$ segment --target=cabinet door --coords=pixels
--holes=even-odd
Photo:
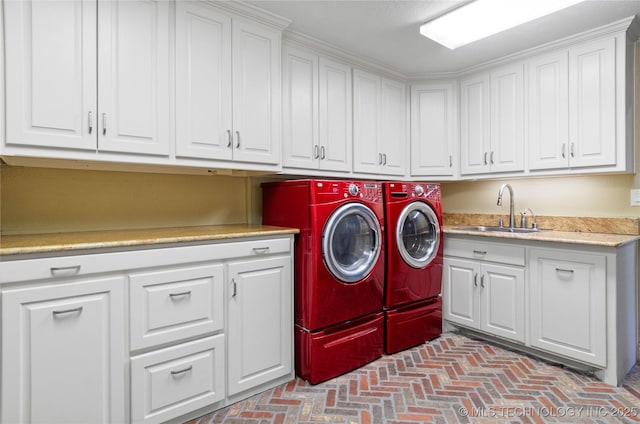
[[[525,339],[525,288],[524,269],[490,264],[482,264],[481,287],[481,308],[482,312],[481,325],[482,330],[505,338],[524,343]]]
[[[616,134],[615,119],[616,115],[615,92],[615,38],[606,39],[585,44],[574,48],[569,51],[569,94],[570,104],[569,125],[570,131],[569,162],[571,167],[578,167],[608,165],[615,165],[616,159]]]
[[[204,3],[178,1],[176,8],[176,156],[205,159],[232,160],[231,140],[232,122],[231,116],[232,98],[231,71],[231,18]]]
[[[238,18],[233,20],[232,39],[233,100],[233,161],[270,164],[281,164],[280,152],[281,114],[281,54],[280,50],[281,36],[279,32],[259,24]]]
[[[308,169],[318,169],[320,150],[318,135],[318,56],[292,47],[284,47],[283,52],[283,166],[288,167]]]
[[[286,375],[292,372],[292,342],[293,332],[291,258],[287,256],[231,262],[228,266],[228,274],[229,284],[227,288],[228,308],[227,332],[228,348],[228,394],[233,395]]]
[[[491,120],[490,132],[491,144],[489,159],[492,172],[524,171],[524,165],[524,67],[522,63],[506,66],[492,71],[490,79],[491,97],[491,108],[490,112]]]
[[[379,173],[383,163],[383,157],[379,146],[380,96],[380,77],[360,70],[354,70],[353,75],[353,128],[354,172],[371,173],[375,174]]]
[[[423,84],[411,86],[411,176],[454,176],[454,164],[456,116],[455,99],[456,95],[455,88],[455,83],[443,83],[439,84]]]
[[[595,365],[605,367],[607,363],[606,302],[606,258],[602,256],[546,249],[530,249],[530,321],[531,345],[570,358]]]
[[[96,150],[96,109],[97,105],[96,70],[96,1],[9,1],[3,2],[5,18],[6,105],[6,144],[25,145],[58,148]]]
[[[319,58],[319,122],[320,168],[326,170],[350,172],[352,167],[351,163],[353,142],[352,127],[352,85],[351,68],[347,65],[324,58]]]
[[[171,86],[169,76],[170,63],[169,58],[169,2],[162,0],[133,0],[129,1],[99,1],[98,65],[99,69],[98,136],[98,149],[104,151],[158,155],[168,155],[170,143],[170,118]]]
[[[530,170],[561,168],[568,167],[569,121],[568,80],[568,53],[564,51],[535,58],[529,62],[528,67],[529,82],[528,87],[528,124],[529,166]]]
[[[386,175],[394,175],[401,176],[405,175],[406,171],[407,124],[406,115],[407,108],[406,87],[404,83],[383,78],[381,79],[380,102],[380,124],[379,145],[380,151],[383,155],[383,160],[381,172]]]
[[[444,261],[443,284],[443,319],[466,326],[479,329],[480,327],[480,306],[479,294],[480,265],[475,262],[457,259],[445,258]]]
[[[490,171],[489,156],[490,145],[489,96],[489,74],[481,74],[466,78],[460,82],[461,97],[460,116],[461,174],[485,173]]]
[[[46,422],[51,423],[109,423],[125,421],[125,369],[124,320],[124,277],[119,276],[64,283],[51,286],[4,290],[2,294],[2,409],[2,423]]]

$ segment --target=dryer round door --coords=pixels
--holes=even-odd
[[[374,267],[381,252],[381,229],[377,218],[371,209],[361,203],[346,203],[334,211],[326,222],[323,233],[322,246],[323,259],[328,269],[334,277],[345,283],[354,283],[360,281],[368,275]]]
[[[410,266],[414,268],[425,268],[437,255],[440,243],[440,226],[437,215],[428,204],[421,202],[413,202],[406,206],[401,213],[398,220],[396,228],[396,240],[397,248],[403,260]]]

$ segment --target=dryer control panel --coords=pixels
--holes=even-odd
[[[315,193],[326,202],[329,198],[334,200],[347,199],[358,199],[366,201],[375,202],[382,201],[382,184],[373,182],[351,181],[334,181],[325,180],[321,181],[315,181]]]

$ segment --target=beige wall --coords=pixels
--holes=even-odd
[[[507,182],[513,187],[516,213],[528,207],[537,215],[552,216],[603,217],[639,217],[640,208],[630,206],[630,191],[634,186],[634,175],[604,175],[594,176],[556,177],[442,183],[443,211],[447,213],[509,213],[508,195],[504,198],[503,207],[496,206],[498,192],[501,184]]]
[[[2,166],[0,170],[0,230],[2,234],[17,234],[50,232],[208,225],[247,223],[248,219],[247,177],[181,175],[32,168]]]

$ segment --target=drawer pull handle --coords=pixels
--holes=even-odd
[[[232,298],[235,298],[237,295],[237,284],[234,278],[233,280],[232,278],[233,290]]]
[[[481,288],[485,288],[484,281],[485,277],[484,273],[481,277],[481,278],[480,282],[481,280],[480,286],[481,284]]]
[[[478,287],[478,284],[477,279],[478,275],[476,272],[474,275],[474,287]]]
[[[487,251],[485,251],[473,250],[473,253],[477,255],[483,255],[483,256],[487,254]]]
[[[236,137],[236,148],[240,148],[240,135],[239,131],[235,131]]]
[[[316,145],[314,147],[314,159],[318,159],[320,155],[319,151],[319,147],[320,146]]]
[[[227,136],[227,148],[230,148],[232,145],[232,133],[230,129],[228,129],[226,130]]]
[[[51,266],[50,271],[53,276],[60,276],[64,275],[69,276],[77,274],[80,270],[81,269],[81,265],[74,265],[76,266],[62,267],[52,267]]]
[[[563,272],[573,274],[575,270],[569,269],[556,268],[556,272]]]
[[[171,371],[171,375],[174,376],[186,373],[192,370],[192,366],[189,366],[189,367],[179,370]]]
[[[270,248],[268,246],[266,247],[254,247],[253,250],[256,254],[264,254],[268,253]]]
[[[174,293],[170,293],[169,296],[173,299],[171,300],[175,300],[175,298],[180,298],[191,295],[191,291],[185,291],[187,292]]]
[[[78,307],[70,309],[53,311],[53,316],[56,317],[60,315],[67,314],[76,313],[80,314],[82,312],[83,308],[81,305],[80,307]]]

